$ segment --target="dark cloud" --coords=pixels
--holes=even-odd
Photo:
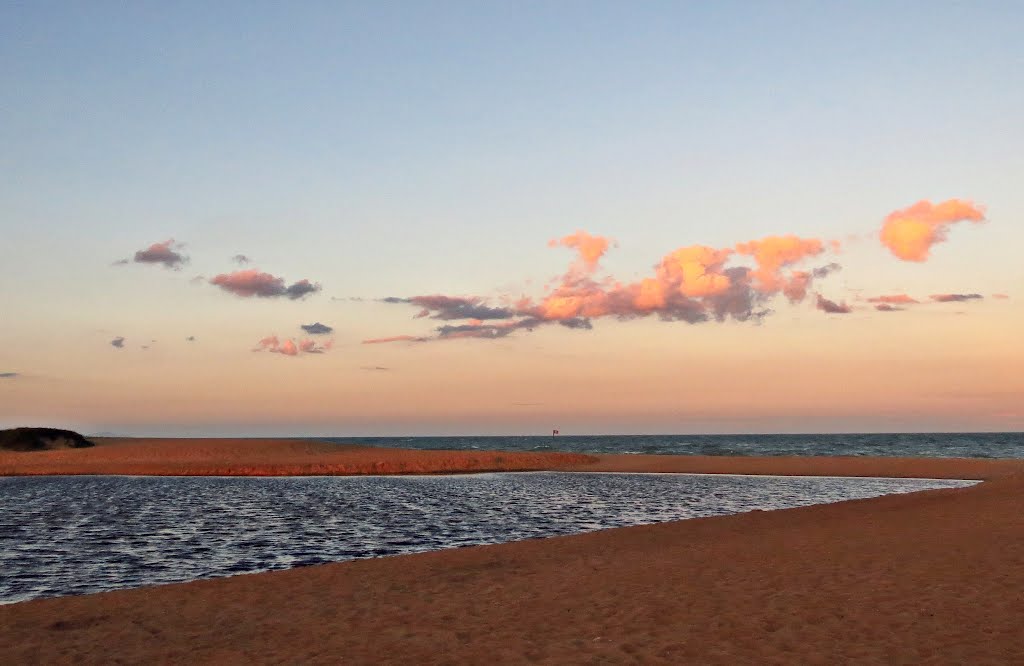
[[[11,379],[19,377],[21,373],[13,372],[0,372],[0,379]]]
[[[457,325],[445,325],[437,328],[437,339],[477,338],[486,339],[496,339],[503,338],[517,330],[531,330],[545,323],[555,323],[553,322],[544,322],[535,318],[530,317],[519,320],[494,324],[472,323]]]
[[[133,261],[136,263],[157,263],[162,264],[167,268],[178,270],[185,263],[187,263],[188,258],[176,250],[182,247],[181,243],[176,243],[172,238],[168,240],[153,244],[147,248],[137,251],[134,255]]]
[[[593,327],[590,319],[582,317],[576,317],[571,319],[561,320],[558,323],[563,326],[572,329],[576,329],[591,330]]]
[[[127,259],[121,259],[111,263],[111,266],[120,266],[127,265],[131,262]]]
[[[118,336],[110,341],[110,345],[114,347],[119,349],[123,348],[125,340],[124,336]]]
[[[300,328],[310,335],[325,335],[330,333],[334,330],[331,326],[325,325],[319,322],[316,322],[312,324],[304,324],[300,325]]]
[[[286,297],[292,300],[300,299],[321,289],[320,285],[312,283],[308,280],[304,279],[287,286],[284,279],[255,269],[247,269],[225,274],[220,274],[210,279],[210,283],[238,296],[247,298],[254,296],[261,298]]]
[[[441,295],[426,295],[407,298],[388,297],[381,300],[387,303],[406,303],[421,307],[420,311],[416,316],[444,320],[474,319],[481,320],[503,320],[512,318],[515,314],[511,309],[503,307],[490,307],[484,304],[484,299],[480,297],[452,297]]]
[[[818,294],[816,301],[816,308],[827,313],[834,314],[847,314],[853,311],[846,303],[839,303],[829,300]]]
[[[309,280],[303,279],[288,286],[284,291],[284,295],[293,300],[301,299],[307,295],[319,291],[321,287],[319,284],[312,284]]]
[[[368,371],[390,371],[390,367],[378,366],[362,366],[361,369]]]
[[[842,266],[837,263],[833,262],[820,267],[814,268],[811,272],[812,276],[817,279],[825,278],[835,272],[842,270]]]
[[[879,311],[886,312],[903,311],[907,308],[902,307],[898,307],[887,303],[879,303],[875,305],[875,309]]]
[[[939,302],[964,302],[966,301],[982,299],[982,295],[975,293],[969,294],[934,294],[929,297],[934,301]]]
[[[420,336],[402,335],[392,336],[362,340],[362,344],[381,344],[395,342],[414,342],[418,343],[428,341],[430,338]]]
[[[196,338],[195,336],[189,336],[185,338],[186,341],[193,342],[197,339]]]
[[[230,259],[234,262],[240,265],[246,265],[251,263],[251,259],[247,256],[243,254],[236,254]]]
[[[508,327],[501,328],[493,326],[466,324],[464,325],[446,325],[437,328],[438,334],[438,338],[444,339],[465,338],[472,338],[495,339],[505,337],[511,333],[515,329]]]

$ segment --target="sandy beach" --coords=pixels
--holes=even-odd
[[[90,438],[97,446],[88,448],[25,452],[0,451],[0,476],[94,474],[174,476],[278,476],[457,473],[539,470],[595,462],[595,457],[569,453],[531,453],[483,451],[431,451],[340,445],[309,440],[204,438],[188,439],[160,438]]]
[[[9,663],[199,662],[204,663],[819,663],[1015,663],[1024,658],[1024,596],[1024,464],[1020,461],[859,458],[749,458],[604,455],[565,464],[593,471],[654,471],[972,478],[986,481],[968,489],[941,490],[771,512],[760,512],[406,556],[348,562],[237,577],[0,606],[0,662]],[[131,443],[114,443],[91,450],[104,456],[133,451]],[[430,459],[449,460],[446,453],[420,452]],[[301,447],[286,455],[307,455]]]

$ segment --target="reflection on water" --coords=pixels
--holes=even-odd
[[[776,509],[934,488],[961,487],[974,482],[909,479],[865,479],[622,474],[544,473],[401,477],[306,477],[284,478],[209,477],[122,477],[112,476],[0,478],[0,604],[41,597],[86,593],[362,558],[577,533],[608,528],[749,511]]]

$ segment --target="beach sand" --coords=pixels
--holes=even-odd
[[[344,445],[308,440],[271,439],[230,439],[90,438],[97,446],[89,448],[25,452],[0,451],[0,476],[28,475],[110,474],[176,476],[276,476],[452,473],[536,470],[595,461],[594,457],[578,454],[556,453],[510,453],[490,451],[427,451]]]
[[[847,458],[777,459],[599,456],[588,468],[746,473],[883,474],[990,479],[974,487],[610,530],[572,536],[343,563],[182,584],[0,606],[0,663],[204,662],[209,663],[646,663],[909,664],[1020,663],[1024,658],[1024,476],[1022,462]]]

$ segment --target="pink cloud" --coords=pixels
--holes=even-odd
[[[868,298],[867,302],[871,303],[905,305],[916,304],[920,302],[906,294],[893,294],[891,295],[884,295]]]
[[[135,252],[133,260],[136,263],[156,263],[163,264],[165,268],[177,270],[185,263],[187,263],[188,258],[174,249],[183,247],[180,243],[176,243],[173,238],[162,242],[154,243],[147,248]]]
[[[311,293],[315,293],[320,290],[320,284],[313,284],[308,280],[304,279],[287,286],[284,279],[255,269],[246,269],[229,273],[217,275],[210,279],[210,283],[238,296],[246,298],[255,296],[261,298],[286,297],[292,300],[300,299]]]
[[[286,339],[282,341],[276,336],[268,336],[259,341],[253,351],[265,351],[293,357],[302,354],[321,354],[331,349],[333,345],[333,340],[327,342],[322,345],[313,340],[307,339],[302,339],[297,343],[291,339]]]
[[[579,230],[573,234],[549,241],[549,246],[554,247],[562,246],[575,249],[584,270],[592,273],[597,267],[599,261],[607,251],[611,243],[610,239],[600,236],[592,235],[585,231]]]

